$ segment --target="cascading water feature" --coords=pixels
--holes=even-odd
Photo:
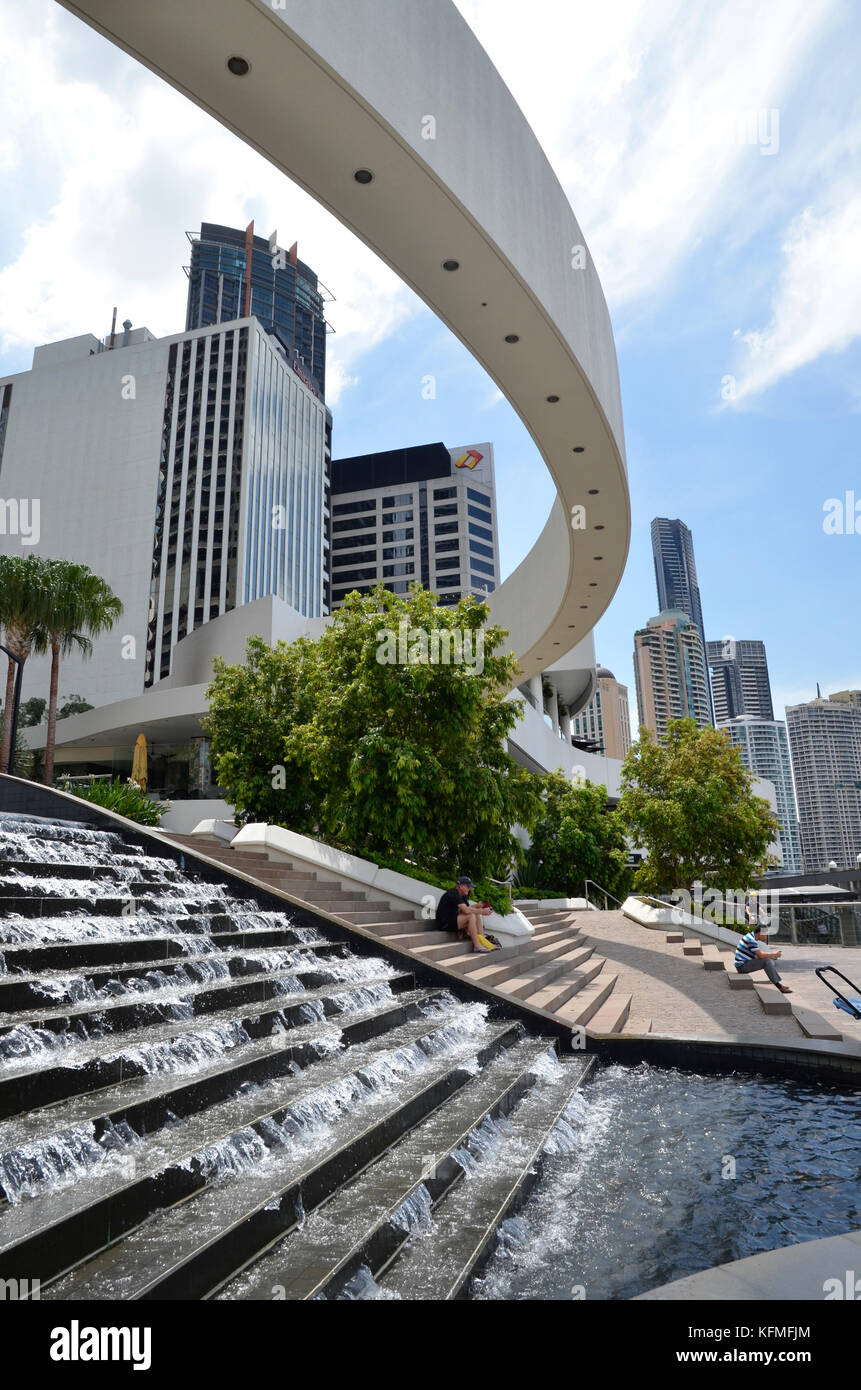
[[[549,1063],[552,1041],[529,1036],[518,1021],[490,1016],[487,1005],[461,1002],[445,988],[417,987],[412,974],[375,955],[360,954],[319,927],[178,867],[177,862],[113,831],[25,816],[0,815],[0,1210],[0,1278],[40,1278],[42,1299],[269,1297],[350,1297],[352,1287],[373,1288],[380,1263],[432,1229],[434,1209],[462,1184],[469,1154],[498,1139],[524,1160],[512,1189],[521,1186],[586,1070],[583,1060]],[[309,1281],[306,1249],[316,1240],[326,1247]]]
[[[42,1300],[170,1298],[390,1300],[623,1298],[724,1260],[861,1225],[857,1185],[861,1148],[856,1097],[824,1087],[610,1065],[581,1089],[595,1059],[559,1054],[555,1043],[481,1003],[460,1001],[445,987],[417,986],[413,975],[307,914],[265,906],[253,893],[197,876],[133,838],[76,824],[0,815],[0,1275],[0,1279],[40,1279]],[[770,1201],[749,1205],[766,1175]]]

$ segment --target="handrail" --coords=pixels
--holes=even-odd
[[[587,878],[584,883],[586,902],[590,902],[588,890],[590,884],[594,887],[598,889],[603,896],[605,905],[604,910],[608,910],[607,905],[608,898],[613,900],[620,907],[623,905],[621,901],[595,881]]]

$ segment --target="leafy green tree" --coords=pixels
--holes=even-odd
[[[648,893],[668,893],[682,888],[692,894],[694,882],[723,891],[742,891],[772,863],[767,849],[778,828],[767,802],[752,792],[753,775],[744,767],[739,749],[733,747],[725,733],[709,727],[699,729],[692,719],[669,720],[665,744],[656,744],[649,730],[641,726],[639,741],[633,745],[622,765],[622,792],[618,812],[634,843],[648,854],[637,871],[636,888]]]
[[[85,712],[95,707],[79,695],[75,694],[66,697],[57,712],[57,718],[61,720],[79,713]]]
[[[47,704],[46,699],[34,697],[22,702],[19,711],[19,728],[30,727],[36,727],[42,722]]]
[[[87,658],[92,650],[92,638],[109,630],[118,620],[123,610],[123,605],[107,583],[86,566],[66,561],[49,561],[50,592],[49,614],[46,620],[47,644],[51,654],[51,668],[48,707],[47,734],[43,776],[44,784],[51,785],[53,780],[60,658],[76,650]]]
[[[313,702],[309,692],[310,673],[317,660],[314,643],[304,638],[270,647],[260,636],[248,638],[245,664],[229,665],[219,656],[213,660],[214,679],[207,692],[209,711],[203,726],[211,736],[211,758],[217,781],[232,803],[238,820],[284,825],[301,833],[312,832],[321,814],[322,788],[311,772],[308,760],[285,748],[290,731],[306,726],[313,716]]]
[[[562,773],[554,772],[543,777],[543,809],[533,832],[522,876],[531,886],[557,889],[564,896],[582,895],[587,877],[616,897],[624,899],[632,876],[626,866],[627,850],[624,828],[616,813],[607,809],[607,788],[587,780],[573,784]]]
[[[505,750],[505,740],[517,723],[518,704],[505,698],[517,681],[516,657],[502,653],[503,630],[487,626],[487,606],[469,597],[453,608],[438,608],[433,595],[416,586],[405,599],[379,587],[369,595],[351,594],[317,642],[304,639],[270,650],[258,637],[249,641],[246,667],[230,667],[216,660],[207,724],[218,781],[243,819],[255,818],[313,833],[354,850],[403,856],[408,850],[418,863],[448,875],[458,869],[502,878],[521,853],[512,825],[531,827],[540,808],[538,781],[514,763]],[[462,661],[442,659],[448,643],[462,644]]]
[[[0,626],[4,630],[4,645],[22,661],[26,661],[33,651],[41,653],[47,649],[47,621],[50,610],[49,562],[32,554],[26,557],[3,555],[0,559]],[[17,663],[10,657],[8,661],[0,753],[0,772],[8,771],[12,744],[12,727]]]

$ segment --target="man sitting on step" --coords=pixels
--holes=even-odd
[[[469,936],[474,952],[486,952],[494,948],[481,944],[481,918],[490,914],[491,908],[487,905],[481,906],[469,903],[469,891],[473,885],[471,880],[466,876],[461,876],[455,887],[446,891],[439,900],[436,910],[435,926],[438,930],[457,931],[460,937]]]
[[[769,980],[785,995],[793,991],[781,983],[781,977],[772,962],[781,956],[781,950],[763,951],[760,944],[767,939],[765,929],[760,924],[755,924],[752,929],[740,938],[735,954],[734,963],[737,972],[743,974],[751,973],[760,969],[764,970]]]

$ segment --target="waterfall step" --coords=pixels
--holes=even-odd
[[[348,1184],[311,1215],[302,1228],[285,1239],[216,1297],[272,1299],[274,1287],[285,1300],[307,1300],[339,1289],[364,1264],[376,1269],[392,1258],[410,1235],[409,1207],[437,1202],[465,1175],[457,1151],[467,1146],[471,1135],[481,1126],[510,1113],[526,1093],[540,1083],[540,1063],[551,1045],[547,1039],[526,1039],[499,1055],[476,1077],[467,1082],[453,1099],[413,1129],[375,1165]]]
[[[3,859],[0,863],[0,889],[14,882],[16,875],[28,876],[35,879],[50,878],[64,879],[84,883],[97,879],[119,883],[123,887],[134,881],[148,885],[157,882],[177,883],[183,881],[180,872],[170,861],[163,866],[148,868],[132,860],[133,869],[136,879],[132,879],[126,867],[113,864],[78,864],[62,861]]]
[[[532,935],[497,953],[479,954],[362,885],[198,837],[160,837],[139,831],[0,814],[0,1279],[39,1278],[46,1300],[239,1297],[239,1279],[266,1279],[265,1261],[277,1253],[295,1260],[312,1238],[316,1208],[339,1242],[303,1297],[334,1297],[367,1266],[384,1273],[428,1201],[445,1211],[474,1155],[492,1134],[528,1183],[519,1126],[533,1094],[553,1083],[560,1063],[542,1059],[556,1044],[539,1016],[518,1007],[525,983],[531,1000],[584,1016],[600,1010],[615,982],[565,911],[543,911]],[[422,988],[416,985],[412,954],[424,965]],[[490,985],[485,1003],[473,1002],[482,983]]]
[[[74,1129],[91,1126],[97,1143],[113,1127],[127,1124],[139,1135],[149,1134],[180,1117],[224,1099],[245,1084],[261,1084],[318,1060],[323,1050],[336,1043],[346,1047],[355,1042],[366,1042],[409,1022],[427,1018],[428,1007],[442,1007],[445,997],[442,991],[415,990],[350,1014],[343,1024],[314,1022],[236,1042],[228,1051],[205,1060],[192,1072],[139,1072],[128,1079],[0,1120],[0,1153],[7,1154],[47,1142]]]
[[[433,1229],[427,1234],[415,1234],[386,1269],[370,1270],[385,1296],[409,1300],[450,1301],[466,1294],[470,1283],[494,1248],[495,1234],[502,1222],[520,1207],[539,1177],[554,1132],[593,1063],[579,1059],[559,1064],[559,1074],[532,1089],[511,1116],[512,1140],[476,1163],[474,1172],[450,1190],[433,1211]]]
[[[369,1104],[342,1108],[337,1126],[331,1126],[313,1153],[278,1145],[272,1127],[264,1131],[271,1148],[267,1160],[236,1174],[228,1184],[219,1184],[200,1165],[194,1172],[174,1164],[170,1171],[182,1199],[129,1231],[120,1245],[112,1245],[42,1290],[42,1299],[95,1300],[204,1297],[240,1266],[265,1250],[277,1236],[288,1232],[344,1182],[380,1156],[399,1138],[469,1080],[473,1067],[486,1065],[501,1049],[517,1041],[518,1025],[501,1022],[466,1040],[411,1075],[407,1069],[393,1088]],[[308,1100],[322,1086],[307,1082]],[[295,1100],[288,1099],[281,1112],[285,1114]],[[343,1079],[351,1073],[342,1062]]]
[[[218,1175],[218,1150],[251,1153],[266,1150],[265,1136],[276,1133],[298,1106],[312,1106],[316,1097],[340,1087],[342,1095],[355,1096],[363,1089],[356,1072],[386,1063],[399,1048],[406,1049],[424,1039],[444,1041],[452,1020],[444,1015],[435,1021],[419,1018],[329,1058],[299,1074],[236,1093],[228,1099],[185,1117],[181,1124],[166,1126],[156,1138],[128,1147],[129,1164],[106,1164],[97,1184],[79,1184],[50,1192],[0,1212],[0,1265],[4,1277],[23,1277],[23,1268],[32,1268],[44,1284],[150,1218],[145,1229],[151,1233],[153,1221],[168,1220],[175,1204],[206,1188]],[[507,1033],[513,1040],[516,1024],[496,1024],[488,1027],[487,1045],[500,1046]],[[229,1202],[220,1191],[229,1224],[235,1212],[241,1176],[231,1183]],[[456,1066],[447,1054],[435,1069],[445,1075]],[[271,1195],[272,1180],[262,1164],[257,1176]],[[483,1046],[472,1037],[461,1050],[474,1056]]]
[[[117,937],[94,937],[78,941],[56,941],[49,944],[2,944],[9,974],[14,970],[27,974],[43,969],[55,971],[93,966],[146,962],[150,965],[171,960],[193,960],[208,952],[202,949],[200,938],[208,938],[216,948],[248,947],[297,948],[307,944],[301,932],[288,926],[278,926],[206,933],[203,923],[196,919],[181,919],[184,931],[177,929],[169,935],[151,934]],[[341,943],[325,942],[321,940],[314,948],[328,951],[344,949]]]
[[[236,979],[272,970],[272,956],[289,954],[292,958],[282,962],[284,968],[300,976],[321,968],[320,947],[313,952],[307,947],[294,945],[278,950],[250,947],[243,949],[231,945],[220,952],[203,951],[193,955],[177,955],[169,960],[137,960],[118,966],[114,964],[96,966],[79,971],[58,970],[0,976],[0,1014],[47,1007],[45,1002],[59,1004],[65,985],[66,993],[76,985],[85,991],[79,997],[81,1002],[104,1003],[111,999],[119,1000],[125,990],[128,1000],[156,999],[169,989],[179,991],[192,984],[195,969],[204,975],[207,967],[224,966],[223,975]],[[347,948],[342,944],[331,943],[327,953],[334,969],[339,958],[343,959]],[[147,976],[159,976],[158,980],[147,981]],[[112,984],[116,988],[100,995]]]
[[[219,1030],[241,1030],[251,1036],[269,1035],[307,1023],[303,1011],[306,1001],[295,995],[290,999],[281,995],[246,1013],[230,1009],[195,1020],[184,1020],[151,1027],[139,1036],[120,1038],[114,1035],[83,1041],[71,1057],[60,1051],[31,1055],[23,1059],[28,1065],[0,1068],[0,1118],[5,1118],[35,1105],[47,1105],[115,1083],[124,1076],[145,1071],[145,1061],[154,1048],[166,1049],[173,1055],[195,1050],[195,1039],[217,1037]],[[350,1017],[349,996],[358,987],[346,984],[316,993],[316,1002],[333,1022]],[[402,974],[384,982],[394,995],[411,992],[411,976]]]
[[[113,997],[106,1000],[87,1000],[78,1006],[3,1014],[0,1018],[0,1056],[4,1055],[4,1043],[15,1030],[26,1027],[51,1033],[68,1035],[77,1029],[79,1037],[88,1038],[92,1029],[102,1033],[108,1028],[112,1037],[164,1020],[166,1007],[188,1005],[195,1020],[228,1009],[279,999],[283,1007],[291,1007],[299,998],[303,1003],[319,998],[325,1002],[330,995],[344,992],[351,983],[326,977],[325,967],[318,966],[305,990],[295,991],[290,987],[299,972],[287,967],[239,979],[213,980],[180,986],[176,998],[170,998],[171,991],[154,991],[148,996]],[[362,980],[363,987],[402,980],[401,987],[409,988],[413,979],[410,974],[393,975],[389,966],[382,963],[379,974]],[[314,975],[324,977],[315,984]]]

